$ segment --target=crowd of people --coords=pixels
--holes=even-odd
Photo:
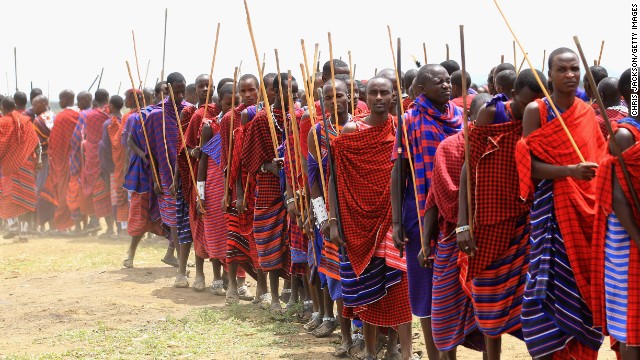
[[[429,359],[455,359],[457,346],[471,348],[488,359],[500,359],[502,335],[509,334],[525,342],[531,357],[538,359],[596,359],[606,334],[621,359],[640,359],[640,212],[632,198],[640,189],[640,121],[626,109],[631,104],[631,69],[614,79],[603,66],[590,67],[596,83],[581,79],[580,59],[572,49],[558,48],[549,55],[547,77],[536,69],[519,70],[505,62],[490,70],[486,86],[477,87],[453,59],[400,73],[386,68],[367,80],[352,80],[348,64],[333,58],[316,72],[307,70],[299,81],[286,73],[268,73],[260,79],[250,74],[221,79],[214,87],[209,75],[199,75],[190,86],[181,73],[173,72],[151,89],[128,89],[123,98],[100,88],[94,93],[65,90],[59,93],[60,113],[52,113],[42,92],[33,88],[29,110],[24,92],[3,98],[0,122],[1,218],[6,220],[7,237],[24,241],[29,230],[60,236],[101,233],[102,238],[126,233],[132,238],[122,266],[133,268],[137,246],[147,233],[169,239],[163,262],[177,268],[174,287],[209,291],[232,304],[247,300],[276,314],[301,303],[304,328],[315,337],[328,337],[340,327],[341,341],[334,356],[375,359],[384,343],[386,359],[415,358],[411,321],[419,319]],[[195,276],[190,280],[188,266],[192,246],[195,253]],[[205,260],[212,265],[212,285],[206,283]],[[246,276],[256,279],[255,294],[246,286]],[[606,114],[594,102],[596,92],[602,96]],[[468,119],[468,136],[462,131]]]

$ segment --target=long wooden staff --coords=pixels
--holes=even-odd
[[[166,7],[165,9],[164,30],[163,48],[162,63],[162,67],[161,72],[160,81],[164,81],[165,65],[166,45],[167,24],[168,13],[168,9]]]
[[[98,82],[97,89],[97,90],[100,89],[101,82],[103,74],[104,68],[102,68],[101,71]]]
[[[629,188],[636,209],[640,209],[640,203],[629,172],[623,157],[619,143],[617,141],[604,105],[600,95],[599,91],[593,91],[594,95],[599,106],[602,115],[604,119],[605,126],[609,134],[609,142],[613,145],[613,149],[623,172],[625,180]],[[589,67],[578,37],[574,36],[573,38],[583,62],[587,76],[591,85],[596,83],[591,70]]]
[[[150,147],[144,118],[142,113],[137,94],[134,93],[134,97],[138,113],[140,119],[144,137],[147,148],[149,159],[156,184],[160,187],[161,186],[152,153],[151,152],[151,147]],[[132,89],[135,89],[135,85],[128,60],[126,63],[129,77],[131,82]]]
[[[543,52],[543,53],[542,70],[540,71],[544,72],[546,63],[546,48]]]
[[[324,104],[324,98],[322,89],[318,89],[318,96],[320,102],[325,134],[325,140],[327,151],[329,169],[331,178],[334,185],[335,194],[334,203],[336,219],[340,237],[346,244],[346,239],[343,231],[339,205],[337,182],[335,164],[333,159],[329,134],[329,130],[328,126],[329,120],[327,119]],[[340,251],[343,260],[347,256],[344,247],[340,246]],[[320,161],[320,166],[322,166],[321,158]],[[332,56],[330,60],[332,62]]]
[[[288,93],[289,113],[291,118],[290,123],[293,134],[293,139],[294,153],[298,174],[300,174],[302,178],[302,185],[300,188],[300,206],[302,222],[304,223],[306,219],[305,213],[308,214],[307,204],[304,200],[304,195],[306,192],[307,177],[302,167],[302,156],[300,147],[298,125],[293,98],[292,85],[293,80],[290,69],[288,72]]]
[[[606,41],[602,40],[601,45],[599,56],[597,61],[597,65],[600,66],[602,56],[605,42]]]
[[[501,55],[501,58],[500,63],[503,64],[504,62],[504,55]]]
[[[214,68],[216,58],[217,48],[219,36],[220,27],[220,23],[218,23],[216,33],[214,46],[214,50],[211,64],[208,83],[207,92],[203,114],[203,119],[206,119],[208,105],[209,99],[210,101],[210,96],[213,80],[212,76]],[[200,137],[200,148],[202,145],[202,140]],[[235,91],[233,97],[235,100]],[[234,85],[235,87],[235,80]]]
[[[427,59],[427,55],[426,44],[427,43],[423,42],[423,47],[424,63],[425,65],[428,64]]]
[[[315,154],[313,154],[317,161],[319,165],[319,169],[321,180],[322,189],[325,200],[328,199],[325,179],[324,175],[324,171],[322,163],[322,157],[319,145],[319,143],[315,126],[316,125],[315,118],[315,110],[313,116],[310,109],[315,108],[313,97],[308,95],[314,91],[309,90],[309,79],[304,79],[305,85],[305,92],[307,99],[307,104],[313,104],[309,106],[309,110],[311,119],[310,119],[312,126],[310,131],[312,132],[315,144]],[[301,71],[304,65],[300,63]],[[303,74],[304,77],[304,71]]]
[[[264,99],[264,107],[267,114],[270,131],[272,139],[272,143],[275,157],[279,153],[277,152],[278,142],[275,130],[274,123],[274,118],[271,109],[264,82],[260,80],[260,87],[263,99]],[[259,78],[262,80],[263,78],[263,72],[261,68],[257,49],[252,27],[247,0],[244,0],[245,11],[247,16],[247,23],[250,34],[251,39],[256,63],[259,73]]]
[[[234,71],[234,80],[232,88],[232,99],[230,115],[229,134],[229,143],[227,155],[227,161],[225,181],[224,192],[225,208],[229,206],[229,198],[228,196],[230,180],[232,152],[233,146],[234,114],[235,116],[235,99],[237,78],[239,70],[237,66]]]
[[[558,119],[572,146],[574,150],[578,156],[581,162],[586,162],[564,121],[562,118],[561,114],[557,109],[549,94],[546,89],[546,85],[540,79],[525,50],[512,29],[507,19],[499,5],[497,1],[498,0],[494,0],[494,3],[499,11],[507,26],[512,35],[517,43],[527,62],[530,67],[535,78],[552,108]]]
[[[91,90],[93,86],[96,82],[98,79],[100,75],[98,74],[95,78],[91,85],[90,86],[87,91],[91,91]]]
[[[332,47],[331,34],[329,31],[328,36],[329,47],[330,57],[330,61],[329,59],[330,65],[331,79],[335,89],[335,71],[333,61],[333,54]],[[339,136],[340,133],[339,126],[339,122],[337,114],[337,105],[336,107],[337,100],[336,91],[333,91],[334,115],[333,113],[335,120],[335,130]]]
[[[351,97],[350,95],[351,114],[355,116],[355,104],[354,87],[354,83],[355,81],[353,77],[354,76],[352,70],[352,59],[351,52],[349,49],[348,53],[349,61],[349,69],[350,75],[349,73],[350,81],[350,91]],[[335,89],[335,85],[334,87],[334,97],[336,92]],[[334,107],[337,112],[337,106],[334,105]]]
[[[139,82],[139,87],[137,88],[141,89],[142,87],[142,82],[139,64],[138,58],[137,49],[134,31],[132,29],[132,35],[134,51],[136,66],[137,74]]]
[[[197,181],[195,176],[193,170],[191,162],[190,157],[187,151],[185,138],[181,123],[179,114],[175,100],[173,89],[170,83],[168,85],[170,96],[173,105],[175,116],[176,114],[176,120],[178,127],[181,139],[188,165],[190,174],[196,194],[196,199],[200,206],[204,209],[201,198],[200,199],[199,192],[197,186]]]
[[[449,44],[446,44],[446,60],[450,60],[449,51]]]
[[[150,60],[149,58],[147,65],[145,73],[144,81],[143,86],[143,88],[147,86],[146,85],[148,74],[149,69],[150,65]]]
[[[467,198],[468,220],[470,235],[473,236],[474,223],[473,220],[472,195],[472,172],[470,166],[470,144],[469,139],[470,133],[470,129],[468,121],[467,102],[467,91],[462,91],[463,105],[463,119],[465,146],[465,162],[467,165],[466,177],[467,183]],[[461,49],[462,84],[462,88],[466,90],[466,63],[464,39],[464,25],[459,25]]]
[[[513,46],[513,65],[515,66],[517,64],[516,45],[515,41],[512,42]]]
[[[117,95],[119,95],[121,88],[122,82],[120,81],[118,88]]]
[[[297,180],[297,157],[292,158],[291,147],[294,146],[289,135],[290,135],[289,129],[290,125],[287,120],[287,116],[284,103],[284,95],[283,91],[281,73],[279,63],[279,58],[277,49],[275,49],[276,66],[278,74],[278,80],[279,94],[282,114],[284,126],[284,133],[286,137],[287,143],[286,149],[288,157],[291,180],[290,182],[292,191],[295,199],[294,203],[297,210],[302,211],[298,203],[298,199],[296,199],[297,187],[296,178]],[[289,108],[293,106],[293,104],[289,104]],[[296,162],[296,166],[294,166],[294,161]]]
[[[523,56],[523,58],[520,65],[519,66],[517,70],[517,73],[518,75],[521,70],[523,66],[526,59]],[[528,56],[528,53],[527,54]]]
[[[402,129],[399,128],[395,131],[402,131],[403,133],[406,145],[406,150],[407,158],[409,162],[412,180],[415,195],[416,207],[418,214],[418,219],[420,235],[420,239],[423,239],[422,219],[420,213],[420,209],[417,188],[415,170],[412,156],[410,151],[406,124],[400,120],[399,121],[399,126],[401,121],[402,123]],[[387,26],[389,38],[389,42],[396,74],[396,84],[398,88],[398,100],[400,112],[398,115],[398,119],[404,116],[404,110],[401,97],[400,71],[399,64],[401,61],[401,45],[400,38],[398,38],[398,61],[396,61],[395,52],[393,46],[390,26]],[[425,253],[424,244],[420,241],[423,253]],[[403,161],[400,156],[397,161]],[[398,149],[399,153],[404,149]],[[402,186],[402,182],[398,185]],[[401,251],[400,255],[402,255]]]
[[[14,47],[14,68],[15,80],[15,84],[16,92],[18,92],[18,81],[17,62],[17,47]]]
[[[173,168],[172,168],[169,156],[168,146],[167,145],[166,128],[166,124],[165,101],[165,97],[163,92],[161,92],[162,102],[161,101],[162,111],[162,132],[165,152],[167,163],[169,167],[172,179],[172,181],[175,181]],[[179,121],[179,116],[177,113],[176,116],[178,119],[178,123]]]

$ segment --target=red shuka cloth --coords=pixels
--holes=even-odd
[[[471,172],[472,203],[474,218],[474,238],[478,247],[476,256],[469,259],[468,280],[472,279],[492,263],[503,256],[508,249],[513,238],[517,219],[527,214],[530,210],[530,204],[520,199],[519,195],[519,182],[515,154],[516,146],[522,135],[522,120],[515,120],[510,115],[511,121],[506,123],[472,127],[469,138],[470,146],[470,165],[467,170]],[[506,110],[509,111],[509,103]]]
[[[461,96],[451,100],[456,106],[462,109],[463,107],[463,97]],[[475,95],[467,95],[466,102],[467,107],[466,110],[469,111],[470,109],[471,103]]]
[[[607,228],[607,216],[613,212],[612,200],[613,202],[613,168],[615,167],[616,175],[628,201],[633,209],[636,223],[640,223],[640,209],[635,207],[631,194],[620,165],[616,156],[609,154],[600,163],[596,178],[596,211],[594,229],[592,275],[592,291],[593,305],[591,309],[593,313],[594,325],[601,327],[606,334],[605,300],[604,279],[604,266],[605,240]],[[640,322],[640,283],[632,279],[640,279],[640,250],[632,239],[630,249],[628,266],[627,321],[627,344],[634,346],[640,345],[640,332],[637,327]],[[636,143],[621,154],[623,158],[630,176],[636,194],[640,194],[640,130],[629,124],[614,124],[614,132],[620,127],[627,129],[633,134]]]
[[[72,226],[73,222],[67,201],[67,192],[69,185],[69,169],[70,145],[72,136],[78,122],[79,112],[73,108],[66,108],[56,115],[55,124],[51,131],[48,150],[50,166],[48,176],[44,188],[51,189],[54,194],[56,207],[57,206],[54,217],[54,227],[58,230],[65,230]]]
[[[572,269],[581,294],[585,298],[585,302],[593,309],[588,277],[591,268],[593,228],[584,224],[593,224],[595,213],[595,181],[578,180],[569,177],[553,179],[554,208],[560,230],[562,234]],[[547,164],[563,166],[581,163],[558,119],[547,121],[549,110],[542,99],[537,99],[542,126],[518,143],[516,150],[516,159],[518,168],[521,198],[528,199],[532,196],[534,189],[531,173],[531,154]],[[599,163],[606,154],[606,143],[600,132],[592,107],[576,97],[574,104],[561,115],[586,162]]]
[[[379,242],[384,241],[391,224],[390,182],[393,165],[389,160],[389,156],[393,151],[393,146],[395,139],[393,124],[393,118],[390,114],[385,124],[358,131],[353,133],[343,134],[335,139],[332,144],[336,171],[336,183],[342,228],[345,236],[346,250],[355,273],[359,276],[369,263]]]
[[[98,108],[85,111],[86,117],[86,122],[84,125],[84,133],[85,137],[84,146],[84,151],[85,161],[82,170],[81,181],[83,189],[84,195],[88,196],[96,192],[95,185],[100,175],[101,169],[99,157],[99,143],[102,137],[103,125],[110,117],[108,107]]]
[[[21,115],[14,110],[0,118],[0,163],[2,176],[8,176],[16,172],[23,164],[26,159],[34,152],[35,148],[39,141],[30,119],[28,116]]]
[[[124,189],[124,178],[128,168],[127,149],[121,144],[122,133],[126,120],[134,111],[130,111],[119,121],[118,117],[113,116],[107,130],[111,142],[112,160],[115,166],[114,175],[114,180],[115,184],[113,186],[116,192],[119,194],[117,206],[123,206],[127,205],[126,189]],[[125,196],[121,196],[124,192]]]

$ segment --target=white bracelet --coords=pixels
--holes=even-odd
[[[287,204],[285,205],[288,205],[295,201],[295,197],[290,197],[292,198],[287,199],[285,203]]]
[[[324,222],[328,220],[328,215],[324,199],[323,197],[319,197],[312,199],[313,210],[315,215],[316,221],[316,225],[319,229]]]
[[[463,226],[457,227],[455,230],[456,234],[458,234],[466,231],[470,231],[470,227],[469,225],[465,225]]]
[[[197,184],[197,188],[199,199],[203,201],[205,200],[205,181],[198,181]]]

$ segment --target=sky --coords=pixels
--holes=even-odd
[[[11,2],[5,9],[13,14],[3,16],[4,31],[0,47],[0,91],[5,94],[15,92],[14,47],[17,47],[18,89],[29,93],[31,82],[56,102],[61,90],[69,88],[77,92],[87,89],[104,67],[101,86],[114,95],[121,86],[120,95],[131,86],[124,61],[129,61],[138,84],[132,37],[135,31],[141,79],[151,88],[161,74],[165,8],[168,12],[165,73],[181,72],[191,84],[199,74],[209,74],[214,47],[216,27],[220,22],[220,33],[213,76],[215,84],[221,77],[233,77],[234,67],[241,65],[242,73],[258,74],[242,0],[177,1],[157,0],[152,1],[112,0],[105,2],[32,0]],[[428,63],[440,63],[446,59],[446,43],[450,49],[450,58],[461,62],[459,25],[464,25],[466,65],[474,83],[485,84],[488,71],[500,62],[501,55],[513,64],[512,37],[492,0],[409,1],[405,0],[382,1],[338,0],[309,1],[301,0],[247,0],[260,60],[266,54],[266,72],[276,72],[274,49],[278,48],[281,71],[291,70],[295,78],[300,79],[300,65],[303,61],[300,39],[304,39],[309,63],[313,62],[314,44],[319,43],[321,65],[329,59],[328,32],[331,32],[333,55],[347,62],[349,50],[356,68],[355,79],[373,78],[375,69],[392,68],[393,64],[386,25],[391,27],[395,48],[397,36],[402,39],[402,71],[416,67],[411,54],[424,64],[423,41],[426,45]],[[553,49],[564,46],[576,49],[572,36],[578,35],[589,63],[598,58],[601,42],[605,41],[601,62],[611,76],[617,76],[631,65],[631,1],[612,0],[596,7],[583,2],[551,0],[527,1],[498,1],[535,67],[541,70],[544,50],[549,54]],[[524,57],[518,47],[516,57],[517,67]],[[105,4],[98,11],[97,4]]]

